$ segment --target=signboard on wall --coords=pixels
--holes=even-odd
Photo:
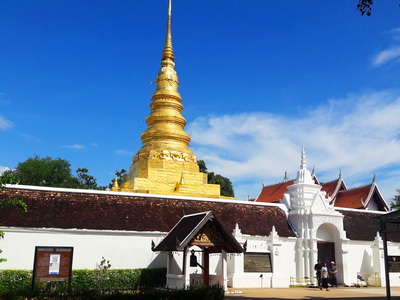
[[[70,281],[72,269],[73,247],[51,247],[35,246],[35,255],[33,273],[33,283],[36,281]]]
[[[272,267],[270,253],[244,253],[244,272],[259,272],[263,273],[272,272]]]
[[[388,256],[388,272],[400,272],[400,256]]]

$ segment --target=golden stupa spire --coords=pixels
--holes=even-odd
[[[165,41],[161,59],[161,68],[157,75],[156,82],[156,90],[153,94],[150,106],[151,112],[146,119],[147,128],[141,135],[142,147],[133,158],[129,173],[123,179],[121,190],[145,193],[166,194],[174,194],[220,198],[220,185],[207,184],[207,174],[199,172],[199,168],[197,164],[197,159],[189,147],[190,137],[184,130],[186,121],[182,114],[183,107],[181,103],[182,99],[178,91],[179,82],[175,69],[174,54],[172,46],[171,19],[171,0],[169,0],[166,33]],[[183,185],[183,178],[186,179]]]
[[[156,90],[153,94],[150,106],[151,110],[151,114],[146,119],[148,129],[143,132],[141,136],[143,148],[137,153],[139,154],[154,150],[165,150],[172,151],[183,158],[190,159],[197,165],[196,159],[192,151],[188,148],[190,141],[190,136],[183,130],[187,120],[181,114],[183,107],[181,103],[182,99],[178,91],[179,82],[177,74],[174,68],[174,55],[172,45],[171,22],[171,0],[169,0],[168,15],[165,42],[161,60],[161,68],[157,75],[156,82]]]
[[[167,25],[165,42],[163,54],[162,52],[162,61],[171,60],[173,63],[174,59],[174,55],[172,45],[171,23],[172,7],[172,5],[171,0],[169,0],[168,13]]]

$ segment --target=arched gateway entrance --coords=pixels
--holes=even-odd
[[[184,216],[180,220],[171,230],[165,238],[156,246],[152,243],[152,251],[157,251],[168,252],[167,273],[167,287],[172,288],[185,288],[193,285],[199,282],[204,285],[217,284],[226,287],[227,276],[226,271],[227,269],[226,264],[227,253],[242,253],[244,250],[229,231],[228,232],[212,211],[208,211]],[[214,254],[218,254],[216,262],[214,257],[209,256]],[[199,273],[199,267],[201,271],[201,276]],[[210,258],[214,259],[213,264]]]

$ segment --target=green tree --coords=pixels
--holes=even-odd
[[[89,174],[88,168],[79,168],[76,170],[77,176],[73,176],[71,169],[71,165],[67,160],[59,158],[54,159],[50,157],[41,158],[39,155],[35,155],[35,156],[19,163],[15,170],[5,172],[3,176],[15,176],[20,184],[38,186],[59,187],[85,189],[105,189],[105,187],[99,186],[97,185],[97,181],[95,177]]]
[[[198,160],[197,162],[199,166],[199,171],[203,173],[206,173],[208,177],[208,183],[213,184],[219,184],[221,188],[221,195],[223,196],[230,197],[234,197],[234,191],[232,183],[229,179],[219,174],[214,174],[214,172],[208,172],[208,170],[206,164],[203,160]]]
[[[71,173],[71,166],[69,162],[63,159],[59,158],[54,159],[50,157],[41,158],[39,155],[35,155],[35,156],[19,163],[14,173],[19,179],[21,184],[39,186],[62,187],[71,187],[77,184]]]
[[[23,212],[27,212],[27,207],[26,203],[21,200],[10,198],[1,198],[0,201],[0,209],[17,209]],[[4,185],[7,184],[14,184],[18,182],[17,178],[11,175],[7,174],[3,174],[0,178],[0,194],[3,189],[4,189]],[[4,238],[4,232],[0,231],[0,240]],[[6,259],[4,258],[0,258],[0,263],[6,261]],[[0,253],[2,253],[2,251],[0,248]]]
[[[88,172],[89,172],[87,168],[78,168],[76,171],[77,175],[76,180],[77,178],[77,186],[78,188],[87,189],[97,189],[100,187],[98,187],[96,178],[93,176],[88,174]]]
[[[393,203],[392,201],[390,205],[390,206],[392,210],[399,210],[400,208],[400,189],[398,189],[396,190],[398,194],[393,197],[395,198],[392,198]]]
[[[205,162],[203,161],[205,160],[198,160],[197,163],[199,167],[199,171],[203,173],[208,173],[208,170]]]

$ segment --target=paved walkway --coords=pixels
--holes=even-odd
[[[348,299],[382,300],[387,300],[386,293],[386,288],[365,287],[359,288],[342,287],[340,288],[330,288],[329,291],[322,291],[316,288],[275,288],[253,289],[229,289],[225,295],[224,300],[252,300],[267,299],[271,300],[292,299],[300,300],[301,299],[310,299],[314,300],[323,299],[339,299],[343,300]],[[400,300],[400,287],[391,287],[391,300]]]

